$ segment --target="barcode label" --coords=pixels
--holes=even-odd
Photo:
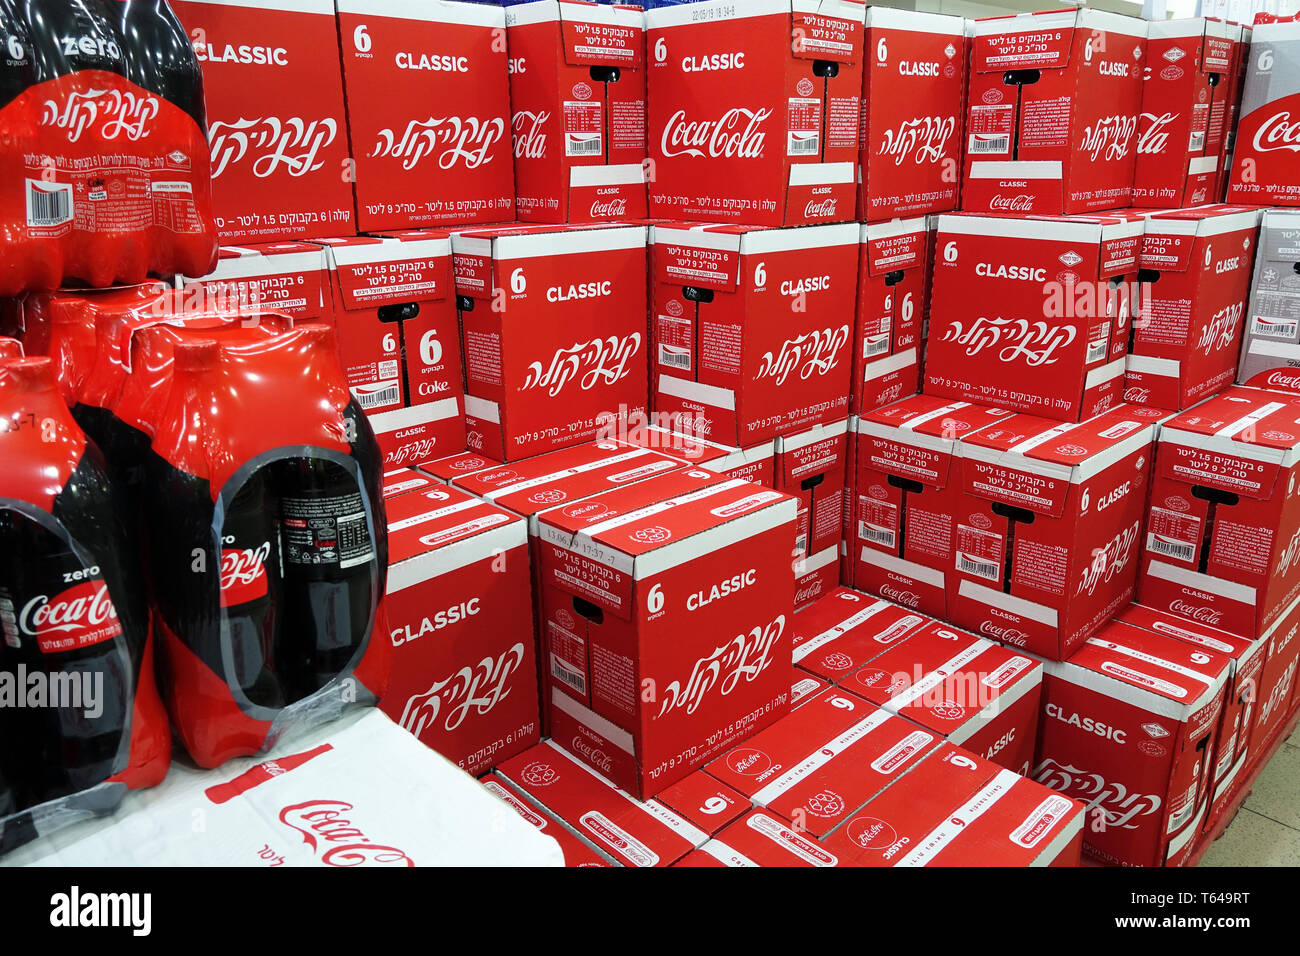
[[[1168,540],[1151,534],[1148,540],[1148,549],[1154,553],[1188,562],[1192,561],[1195,556],[1195,546],[1188,543]]]
[[[1089,344],[1086,360],[1086,364],[1091,364],[1103,360],[1107,356],[1110,344],[1109,339],[1103,339]]]
[[[957,556],[957,568],[960,572],[970,574],[991,581],[997,581],[1000,576],[997,564],[980,560],[959,552]]]
[[[358,391],[354,393],[358,403],[363,410],[394,404],[400,402],[400,391],[397,385],[377,391],[371,392],[364,392]]]
[[[692,355],[688,352],[675,350],[668,346],[661,344],[659,348],[659,358],[660,364],[689,371],[692,366]]]
[[[892,549],[896,546],[896,536],[894,531],[859,522],[859,536],[866,541]]]
[[[1189,151],[1199,151],[1203,148],[1205,140],[1205,131],[1193,131],[1190,136]]]
[[[974,153],[1007,153],[1010,149],[1010,135],[991,136],[975,134],[970,137],[969,152]]]
[[[552,657],[551,673],[554,678],[572,687],[580,694],[586,695],[586,681],[584,675],[568,668],[556,658]]]
[[[807,533],[801,535],[797,536],[795,544],[795,552],[800,555],[807,555],[808,539]]]
[[[1252,317],[1252,334],[1257,336],[1278,339],[1295,339],[1300,328],[1296,320],[1272,318]]]
[[[71,185],[27,180],[27,225],[34,227],[46,227],[62,225],[73,220],[73,194]]]
[[[602,141],[599,134],[589,138],[580,138],[571,134],[567,139],[566,155],[570,157],[577,157],[596,156],[602,154]]]
[[[801,156],[818,155],[820,151],[820,136],[818,131],[790,131],[788,137],[788,146],[787,155],[792,156]]]
[[[870,337],[864,340],[863,358],[869,358],[889,352],[890,338],[889,334]]]

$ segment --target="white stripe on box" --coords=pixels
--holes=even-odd
[[[1058,627],[1058,613],[1056,609],[1024,599],[1020,597],[989,588],[967,580],[961,580],[958,591],[959,595],[978,602],[986,606],[1001,609],[1052,628]]]
[[[621,729],[608,720],[583,705],[566,693],[556,688],[552,688],[551,702],[553,707],[594,731],[615,747],[630,755],[636,755],[633,735]]]
[[[449,398],[410,407],[374,414],[368,416],[372,429],[378,434],[385,434],[406,428],[459,417],[461,413],[459,399]]]
[[[500,408],[497,403],[471,395],[465,395],[465,416],[496,424],[500,424]]]
[[[664,374],[660,374],[658,391],[663,394],[690,401],[698,402],[708,407],[734,411],[735,407],[735,394],[732,390],[693,381]]]
[[[570,185],[574,187],[591,187],[634,184],[643,184],[647,181],[645,167],[640,164],[613,164],[609,165],[585,165],[572,167],[570,173]],[[598,9],[609,9],[607,6]]]
[[[864,547],[861,556],[863,562],[880,568],[884,571],[913,578],[926,585],[942,589],[945,582],[945,572],[900,558],[892,554]]]

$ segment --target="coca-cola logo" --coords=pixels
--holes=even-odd
[[[437,154],[437,166],[447,171],[461,165],[470,171],[491,162],[494,157],[493,149],[505,136],[505,121],[499,117],[489,118],[447,116],[410,121],[400,135],[388,127],[379,131],[375,145],[370,154],[370,158],[390,158],[400,160],[403,170],[414,170],[428,157]]]
[[[573,505],[564,508],[561,513],[567,517],[586,520],[592,520],[610,513],[609,506],[598,502]]]
[[[1235,348],[1238,343],[1238,330],[1243,317],[1244,301],[1228,305],[1215,313],[1202,329],[1196,346],[1205,354],[1230,348]]]
[[[1144,404],[1150,402],[1151,398],[1151,389],[1149,388],[1134,386],[1130,386],[1125,389],[1124,398],[1126,402]]]
[[[396,467],[409,463],[413,464],[428,460],[432,456],[437,444],[437,437],[419,439],[405,442],[398,448],[388,453],[385,458],[386,465]]]
[[[985,621],[980,624],[979,632],[1001,643],[1022,647],[1027,645],[1030,636],[1023,630],[1009,625],[1004,625],[989,621]]]
[[[1180,599],[1174,599],[1169,605],[1169,610],[1173,613],[1191,620],[1212,626],[1217,626],[1222,618],[1223,612],[1206,606],[1194,605]]]
[[[267,590],[267,584],[265,564],[270,555],[271,543],[267,541],[253,548],[223,548],[221,555],[220,583],[223,606],[236,606],[265,597]]]
[[[621,196],[607,200],[594,200],[590,208],[589,212],[591,219],[613,219],[627,217],[627,200]]]
[[[1300,529],[1292,537],[1280,556],[1279,563],[1279,574],[1285,575],[1296,560],[1298,555],[1300,555]]]
[[[665,125],[661,139],[661,151],[664,157],[671,158],[680,156],[724,158],[756,159],[762,156],[766,138],[762,125],[772,116],[772,110],[765,108],[754,110],[738,107],[729,110],[716,120],[687,121],[685,110],[677,110]]]
[[[52,597],[42,593],[33,597],[19,611],[17,623],[21,633],[36,640],[43,653],[85,646],[113,638],[122,633],[116,609],[106,582],[101,579],[92,579],[77,584]]]
[[[723,696],[727,696],[743,681],[751,683],[773,663],[773,650],[784,631],[786,620],[783,614],[765,626],[756,626],[746,634],[741,634],[696,662],[684,684],[679,680],[675,680],[665,688],[663,702],[656,720],[675,710],[682,710],[688,715],[694,714],[711,690],[716,686]]]
[[[78,142],[87,131],[97,127],[97,134],[100,139],[111,141],[120,137],[130,142],[138,141],[147,135],[150,122],[159,115],[159,100],[155,96],[137,94],[131,90],[102,90],[74,91],[61,103],[56,100],[46,100],[43,106],[41,125],[63,129],[69,143]]]
[[[1086,127],[1079,145],[1079,151],[1087,155],[1094,162],[1100,159],[1111,161],[1122,159],[1127,155],[1129,143],[1136,131],[1137,123],[1137,116],[1114,115],[1100,119],[1095,123]]]
[[[1028,212],[1033,209],[1033,194],[1022,194],[1007,195],[997,194],[990,199],[989,206],[992,211]]]
[[[209,137],[212,179],[219,178],[226,170],[247,160],[255,177],[265,179],[283,170],[289,176],[299,178],[322,168],[321,152],[335,142],[338,132],[338,122],[332,118],[323,118],[309,121],[299,117],[261,117],[252,119],[240,119],[233,122],[212,121],[209,126]]]
[[[512,129],[514,141],[514,156],[518,159],[545,159],[547,138],[544,129],[544,124],[550,120],[550,114],[546,111],[536,111],[519,110],[514,113],[512,121]]]
[[[897,129],[889,129],[884,132],[877,155],[890,158],[896,167],[909,160],[916,165],[940,163],[947,154],[947,148],[955,130],[956,117],[926,116],[902,122]]]
[[[543,389],[551,397],[558,396],[570,381],[576,381],[584,392],[600,386],[612,386],[630,374],[633,368],[632,360],[640,351],[642,336],[637,332],[624,337],[612,336],[583,343],[557,350],[548,363],[533,362],[529,366],[522,390]]]
[[[1253,142],[1256,152],[1266,152],[1280,150],[1300,152],[1300,121],[1292,121],[1290,111],[1281,111],[1268,118],[1260,127],[1256,133]]]
[[[1099,583],[1109,581],[1126,568],[1132,556],[1135,542],[1137,541],[1141,522],[1137,521],[1122,530],[1103,547],[1094,550],[1092,562],[1083,569],[1076,593],[1092,595]]]
[[[1136,829],[1140,824],[1141,818],[1157,812],[1163,803],[1159,796],[1130,792],[1123,784],[1108,782],[1099,774],[1082,770],[1069,764],[1062,764],[1048,757],[1040,766],[1035,776],[1039,782],[1056,791],[1083,801],[1088,807],[1090,813],[1101,813],[1104,818],[1104,824],[1099,821],[1096,825],[1111,829]]]
[[[1295,373],[1282,370],[1272,370],[1265,376],[1265,386],[1269,388],[1300,392],[1300,375]]]
[[[974,357],[994,348],[1000,361],[1008,363],[1022,361],[1031,368],[1055,364],[1061,357],[1059,353],[1075,340],[1077,333],[1073,324],[1054,325],[1042,320],[991,318],[981,316],[965,328],[960,320],[953,321],[943,333],[942,340],[963,347],[967,356]]]
[[[571,749],[593,767],[603,773],[607,774],[611,773],[613,764],[612,758],[601,749],[579,735],[575,735],[570,742]]]
[[[913,591],[900,589],[888,584],[882,584],[879,589],[881,596],[885,597],[900,605],[914,609],[919,605],[920,596]]]
[[[819,219],[829,219],[836,216],[838,205],[838,199],[830,197],[819,200],[809,200],[805,207],[804,215],[806,219],[812,220]]]
[[[319,856],[320,862],[328,866],[349,867],[368,865],[403,866],[411,867],[416,865],[405,852],[395,847],[374,842],[345,814],[352,814],[356,808],[352,803],[334,800],[311,800],[283,808],[279,814],[279,821],[302,835],[304,842]]]
[[[436,681],[425,691],[408,698],[399,724],[417,737],[441,720],[441,730],[451,733],[457,730],[471,713],[482,718],[509,696],[511,678],[520,668],[526,655],[523,643],[516,643],[497,657],[486,656],[474,664],[465,666],[448,676]]]
[[[797,371],[800,380],[807,380],[814,375],[827,375],[838,366],[842,352],[847,344],[850,332],[849,327],[845,325],[835,329],[815,330],[785,341],[778,352],[765,352],[755,379],[771,378],[778,387],[784,384],[789,375]]]

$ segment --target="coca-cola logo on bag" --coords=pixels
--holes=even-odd
[[[1105,828],[1136,829],[1141,824],[1141,818],[1157,812],[1163,804],[1159,796],[1130,792],[1122,783],[1109,783],[1099,774],[1087,771],[1047,758],[1039,768],[1035,776],[1038,781],[1052,789],[1085,802],[1090,813],[1100,810],[1104,817]]]
[[[885,131],[877,154],[892,159],[896,167],[910,159],[914,164],[938,163],[946,156],[948,144],[955,130],[956,117],[928,116],[902,122],[898,128]]]
[[[93,579],[76,584],[52,598],[44,594],[34,596],[24,605],[18,615],[18,627],[22,634],[35,639],[41,653],[50,653],[90,646],[119,636],[122,632],[116,609],[103,579]]]
[[[1103,158],[1107,161],[1119,160],[1127,155],[1129,143],[1136,131],[1137,121],[1136,116],[1125,116],[1115,115],[1098,120],[1096,124],[1086,127],[1078,149],[1087,155],[1093,161]]]
[[[514,156],[518,159],[544,159],[546,154],[547,139],[543,128],[545,123],[549,121],[551,115],[546,111],[537,111],[519,110],[513,115],[512,128],[514,139]]]
[[[1245,306],[1244,302],[1238,302],[1219,310],[1203,328],[1196,346],[1207,355],[1212,351],[1219,351],[1233,347],[1237,342],[1239,329]]]
[[[270,554],[271,544],[268,540],[255,548],[223,548],[221,555],[221,571],[220,575],[221,603],[223,607],[234,607],[264,598],[267,593],[267,581],[265,563]]]
[[[1264,122],[1256,133],[1253,142],[1256,152],[1266,152],[1280,150],[1287,150],[1300,153],[1300,120],[1292,121],[1290,111],[1282,111],[1272,116]]]
[[[159,114],[159,101],[157,97],[121,90],[90,90],[86,92],[71,92],[62,104],[55,100],[45,101],[40,125],[64,129],[69,143],[77,143],[85,132],[98,125],[98,137],[104,140],[115,140],[120,136],[133,143],[147,135],[149,123]]]
[[[449,116],[409,122],[400,137],[391,128],[379,130],[376,144],[370,154],[371,158],[392,158],[401,160],[403,170],[414,170],[425,158],[438,153],[437,164],[440,169],[449,170],[460,164],[471,171],[495,159],[493,148],[505,135],[505,121],[499,117],[487,118]]]
[[[716,120],[688,121],[685,110],[677,110],[665,125],[661,139],[661,150],[664,156],[670,158],[679,156],[754,159],[762,157],[766,138],[762,125],[772,116],[772,110],[764,108],[754,110],[738,107],[729,110]]]
[[[642,339],[638,332],[624,337],[612,336],[557,350],[547,365],[535,361],[529,365],[523,389],[545,389],[550,397],[558,396],[569,382],[577,380],[581,389],[588,391],[600,385],[612,386],[627,376],[632,370],[632,359],[639,353]]]
[[[786,340],[778,353],[765,352],[755,379],[772,378],[778,386],[783,385],[791,373],[798,369],[800,380],[808,380],[813,374],[826,375],[837,367],[843,349],[849,338],[850,328],[846,325],[836,329],[815,330],[792,340]]]
[[[729,695],[741,681],[752,682],[771,665],[773,648],[784,632],[785,616],[781,615],[766,626],[756,626],[746,634],[741,634],[706,657],[697,660],[684,686],[676,679],[665,688],[663,704],[656,720],[675,710],[684,710],[687,715],[693,715],[711,689],[717,685],[723,697]]]
[[[252,172],[258,178],[267,178],[283,170],[290,176],[297,178],[321,169],[325,162],[318,158],[322,150],[333,144],[338,134],[338,124],[333,118],[326,118],[308,121],[296,116],[282,121],[279,117],[263,117],[255,119],[240,119],[234,122],[214,121],[209,126],[210,153],[213,179],[219,178],[228,168],[249,159]]]
[[[308,801],[283,808],[279,814],[280,821],[301,835],[305,844],[318,856],[321,863],[329,866],[350,867],[369,865],[399,866],[414,867],[414,861],[403,851],[395,847],[373,842],[347,815],[355,811],[354,805],[344,801],[322,799]]]
[[[487,715],[510,694],[509,682],[524,662],[525,650],[523,643],[517,643],[496,658],[485,657],[473,666],[466,666],[449,676],[434,682],[425,692],[412,696],[404,707],[400,725],[418,737],[441,719],[443,731],[452,732],[456,731],[471,712],[480,717]]]
[[[974,357],[990,349],[1000,349],[997,353],[999,360],[1008,363],[1022,359],[1029,368],[1055,364],[1060,358],[1059,351],[1067,347],[1075,340],[1077,333],[1073,325],[1053,325],[1041,320],[990,318],[981,316],[966,329],[960,321],[953,321],[943,334],[942,340],[963,346],[967,355]]]
[[[1076,594],[1093,594],[1098,584],[1104,581],[1109,581],[1122,571],[1128,564],[1133,552],[1133,546],[1138,537],[1140,525],[1140,520],[1123,529],[1104,547],[1094,551],[1092,563],[1084,567]]]

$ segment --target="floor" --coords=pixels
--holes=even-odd
[[[1209,848],[1201,862],[1201,866],[1300,866],[1300,730],[1297,730],[1277,751],[1258,779],[1242,809],[1222,837]]]

